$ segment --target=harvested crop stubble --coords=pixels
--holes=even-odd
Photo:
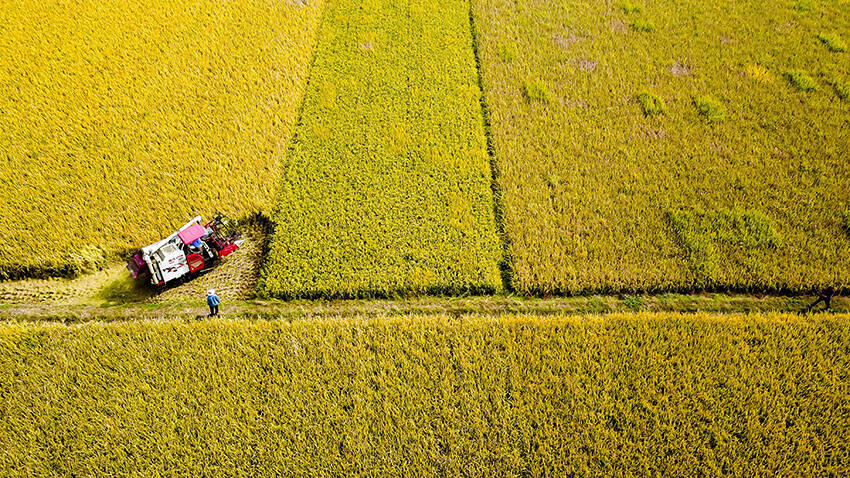
[[[330,3],[323,24],[302,117],[290,156],[284,162],[278,209],[274,217],[276,226],[260,286],[260,294],[282,297],[320,297],[386,295],[395,293],[450,292],[497,289],[502,285],[497,265],[501,250],[495,230],[490,174],[468,15],[469,4],[460,0],[361,1],[341,0]]]
[[[0,171],[0,277],[80,273],[79,252],[87,245],[101,247],[105,256],[157,240],[197,213],[208,215],[218,210],[236,215],[270,208],[279,183],[279,157],[288,145],[305,84],[307,70],[324,0],[303,5],[299,2],[252,0],[217,2],[143,0],[135,2],[113,0],[58,2],[0,0]]]
[[[845,349],[850,340],[850,315],[821,315],[806,319],[793,315],[743,316],[642,314],[584,318],[559,316],[529,317],[444,316],[308,321],[230,321],[87,324],[81,326],[0,324],[0,444],[0,466],[9,476],[82,475],[279,476],[283,475],[524,476],[732,475],[845,476],[850,472],[850,363]]]
[[[841,213],[850,201],[850,113],[841,89],[850,78],[848,53],[826,49],[821,32],[829,32],[831,40],[850,37],[850,11],[845,0],[810,1],[801,10],[789,2],[688,0],[674,4],[657,0],[640,3],[640,13],[630,4],[611,2],[515,2],[508,0],[472,0],[486,102],[489,112],[514,289],[524,293],[651,290],[655,291],[688,288],[805,289],[850,282],[850,241],[843,231]],[[781,241],[770,247],[747,248],[745,240],[729,240],[723,247],[736,259],[717,262],[718,269],[709,274],[692,262],[694,256],[669,218],[681,210],[699,210],[718,217],[733,209],[766,218]],[[528,102],[525,85],[532,81],[544,85],[548,102]],[[622,26],[641,18],[656,26],[652,32],[638,33]],[[501,53],[507,44],[514,53],[508,61]],[[580,68],[591,60],[596,68]]]

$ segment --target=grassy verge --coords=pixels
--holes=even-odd
[[[225,317],[250,319],[307,320],[336,317],[375,316],[401,316],[413,314],[440,314],[457,315],[474,313],[478,314],[505,315],[520,313],[537,315],[556,314],[603,314],[628,312],[733,313],[773,312],[803,313],[816,297],[806,296],[762,295],[703,293],[698,294],[626,295],[604,295],[536,298],[507,295],[452,297],[438,296],[386,299],[322,300],[228,300],[222,305],[221,312]],[[93,321],[111,322],[149,320],[202,319],[208,312],[202,290],[193,297],[183,296],[183,300],[160,302],[155,300],[117,305],[106,303],[0,303],[0,320],[11,321],[79,323]],[[850,313],[850,297],[835,297],[831,304],[831,313]]]
[[[303,322],[222,320],[198,322],[87,324],[83,326],[0,324],[0,442],[4,443],[0,467],[11,476],[144,474],[219,475],[335,475],[374,474],[509,475],[624,474],[843,475],[849,472],[846,456],[850,430],[850,383],[847,345],[850,341],[850,316],[734,315],[721,317],[642,313],[599,317],[553,316],[424,316]]]

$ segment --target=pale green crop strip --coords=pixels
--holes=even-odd
[[[329,319],[312,322],[261,321],[141,322],[73,326],[0,324],[0,468],[4,476],[647,476],[727,475],[732,476],[847,476],[850,471],[847,445],[850,440],[850,316],[637,314],[596,317],[542,316],[416,316],[393,319]]]
[[[337,0],[328,5],[299,127],[290,155],[284,162],[276,224],[259,289],[261,294],[280,297],[321,297],[387,295],[397,293],[492,291],[502,286],[497,265],[501,252],[495,229],[489,168],[469,22],[469,3],[459,0],[442,1],[430,0],[382,1]]]
[[[198,213],[209,215],[219,210],[236,216],[272,208],[280,176],[280,158],[290,143],[325,0],[299,1],[236,0],[219,2],[180,0],[93,0],[46,2],[39,0],[0,0],[0,215],[0,277],[71,273],[103,262],[109,256],[158,240]]]
[[[850,282],[850,245],[842,214],[850,205],[850,86],[850,54],[842,48],[841,39],[850,38],[850,4],[845,0],[792,2],[715,0],[616,2],[515,2],[511,0],[472,0],[485,96],[488,105],[514,289],[534,293],[647,290],[654,291],[698,288],[796,291]],[[717,241],[702,230],[724,227],[725,211],[741,211],[764,220],[781,240],[767,247],[750,247],[745,238]],[[702,211],[699,230],[685,231],[668,219],[684,209]],[[711,254],[694,256],[694,243],[681,238],[702,235]]]

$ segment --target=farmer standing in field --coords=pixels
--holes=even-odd
[[[219,309],[219,305],[221,302],[220,298],[217,296],[214,289],[207,290],[207,303],[210,309],[210,317],[218,315]]]
[[[836,294],[836,290],[834,286],[830,286],[820,293],[818,298],[815,302],[808,306],[807,312],[811,312],[814,306],[821,302],[825,303],[825,310],[830,310],[830,304],[831,300]]]

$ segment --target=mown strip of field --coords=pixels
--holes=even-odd
[[[468,2],[423,0],[335,0],[328,5],[301,119],[291,153],[284,163],[275,228],[259,289],[261,294],[280,297],[346,297],[431,292],[492,291],[502,287],[497,264],[502,253],[494,225],[491,180],[469,24]]]
[[[143,0],[131,2],[113,0],[51,1],[2,1],[0,19],[0,187],[0,279],[24,276],[69,275],[103,266],[113,255],[157,240],[198,213],[209,214],[219,211],[236,215],[271,209],[279,184],[281,156],[289,145],[303,95],[324,2],[247,0],[215,2]]]
[[[0,467],[10,476],[143,474],[251,476],[383,474],[402,475],[676,475],[847,475],[850,434],[850,315],[803,317],[791,315],[728,316],[642,314],[587,317],[416,316],[394,319],[329,319],[311,322],[262,321],[144,322],[72,326],[0,324]]]
[[[513,289],[533,293],[577,293],[593,291],[712,289],[797,291],[850,281],[850,128],[850,50],[850,11],[846,0],[753,1],[711,0],[599,2],[516,2],[508,0],[473,0],[473,16],[498,170]]]

